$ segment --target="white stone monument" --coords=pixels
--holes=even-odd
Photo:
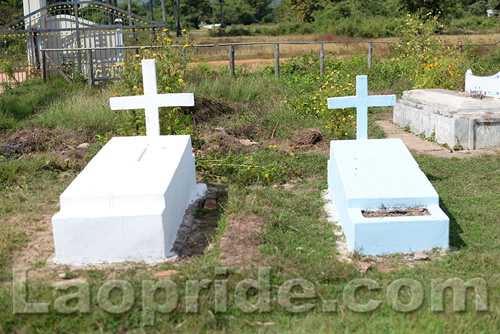
[[[393,122],[402,128],[407,126],[416,134],[423,134],[427,137],[433,137],[439,144],[446,144],[453,149],[483,149],[500,148],[500,99],[494,97],[442,89],[418,89],[404,92],[403,96],[398,101],[394,109]]]
[[[465,82],[465,92],[473,94],[482,94],[486,96],[500,97],[500,72],[494,75],[485,77],[474,76],[470,68],[466,71]]]
[[[328,163],[328,187],[346,237],[347,244],[351,251],[358,250],[361,254],[374,255],[396,252],[408,252],[437,247],[447,249],[449,234],[449,219],[439,207],[439,196],[405,146],[401,139],[367,139],[367,107],[373,106],[395,105],[396,96],[368,96],[367,76],[357,76],[357,97],[328,98],[329,109],[357,107],[357,140],[348,140],[330,141],[330,159]],[[368,218],[363,216],[362,211],[369,210],[408,208],[417,207],[427,209],[430,215]]]
[[[146,108],[147,136],[139,137],[115,137],[110,140],[60,196],[60,211],[52,219],[57,264],[78,265],[132,261],[149,263],[163,260],[171,255],[171,250],[186,209],[191,202],[203,195],[206,190],[206,185],[196,183],[194,157],[189,136],[159,136],[158,106],[194,106],[194,94],[157,94],[154,60],[142,60],[145,96],[110,98],[112,109],[131,108]]]
[[[415,134],[423,134],[427,137],[431,137],[441,144],[446,144],[453,149],[483,149],[500,148],[500,72],[492,76],[486,77],[476,77],[469,68],[465,77],[465,92],[440,89],[421,89],[406,91],[396,105],[394,109],[393,118],[394,123],[402,127],[408,126]]]

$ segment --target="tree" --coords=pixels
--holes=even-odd
[[[118,8],[120,8],[124,10],[126,10],[135,14],[142,17],[146,17],[149,11],[148,4],[138,0],[128,0],[127,3],[123,2],[118,3]]]
[[[401,0],[403,7],[411,13],[420,13],[422,16],[430,13],[435,16],[445,17],[456,4],[460,2],[459,0]]]
[[[162,21],[165,22],[166,22],[166,16],[165,5],[165,1],[163,0],[161,0],[161,4],[162,16]]]
[[[322,10],[327,4],[337,2],[339,1],[318,0],[320,1],[314,0],[290,0],[290,8],[295,12],[296,16],[299,21],[308,22],[312,22],[314,17],[314,13],[319,10]]]
[[[5,7],[2,5],[0,5],[0,27],[4,26],[8,24],[18,18],[22,15],[22,13],[20,9]]]
[[[486,13],[486,8],[487,4],[486,1],[478,1],[469,6],[469,12],[474,15],[479,16],[484,16]]]
[[[181,4],[181,10],[183,21],[183,26],[193,28],[198,28],[200,23],[203,21],[205,22],[209,21],[212,15],[212,9],[209,0],[183,0]]]
[[[250,6],[250,7],[254,9],[254,14],[255,22],[260,22],[265,17],[270,14],[271,14],[272,10],[270,6],[272,1],[268,0],[246,0],[246,1]]]
[[[220,12],[220,20],[221,28],[225,27],[224,26],[224,17],[223,12],[224,0],[219,0]]]
[[[153,0],[149,0],[149,4],[150,20],[154,21],[152,20],[154,20],[154,15]]]
[[[176,36],[179,37],[183,34],[181,32],[182,30],[181,16],[180,5],[180,0],[172,0],[173,12],[176,30]]]
[[[256,8],[252,7],[248,1],[242,0],[226,0],[225,17],[228,24],[250,24],[256,22],[256,17],[255,19],[256,12]]]
[[[0,6],[7,8],[21,10],[23,9],[23,0],[0,0]]]

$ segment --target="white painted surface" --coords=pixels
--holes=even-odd
[[[438,143],[447,145],[452,148],[458,145],[466,149],[500,148],[500,99],[492,97],[474,97],[469,93],[438,89],[418,89],[404,92],[403,96],[398,101],[394,109],[393,122],[401,127],[409,126],[415,134],[423,134],[427,137],[433,136]]]
[[[23,6],[24,16],[26,16],[45,6],[46,6],[46,0],[23,0]]]
[[[465,82],[465,92],[476,94],[482,94],[488,96],[496,97],[500,97],[500,72],[494,75],[485,77],[474,76],[470,68],[466,71]]]
[[[60,196],[61,210],[52,218],[57,263],[75,265],[131,261],[148,262],[156,262],[164,259],[168,256],[188,204],[197,196],[203,196],[207,185],[196,185],[194,157],[189,136],[159,136],[155,137],[113,137]]]
[[[344,97],[328,98],[327,100],[329,109],[348,108],[356,107],[357,111],[357,117],[356,121],[357,129],[357,139],[368,139],[368,107],[387,106],[394,106],[396,102],[396,95],[376,95],[368,96],[368,83],[366,75],[356,76],[356,96],[352,97]]]
[[[448,248],[449,220],[439,207],[439,196],[400,139],[383,139],[377,140],[332,141],[328,169],[328,180],[329,190],[338,212],[350,251],[357,250],[364,254],[374,255],[395,252],[407,252],[436,247]],[[390,208],[424,206],[431,212],[430,216],[368,218],[362,216],[361,210],[375,210],[383,207]]]
[[[98,30],[106,25],[100,24],[78,17],[78,27],[87,33],[77,35],[74,29],[76,28],[76,20],[73,15],[61,14],[47,16],[42,12],[38,12],[26,20],[26,27],[35,30],[40,30],[51,29],[58,32],[54,33],[47,33],[37,40],[37,47],[35,48],[30,40],[27,41],[28,52],[27,54],[29,62],[32,66],[35,66],[37,57],[34,52],[38,52],[38,49],[72,49],[78,47],[77,38],[80,38],[80,44],[88,48],[103,47],[118,47],[123,46],[123,35],[122,30],[118,28],[111,30]],[[101,71],[103,73],[111,73],[115,70],[110,66],[110,57],[114,59],[116,65],[123,61],[123,49],[116,49],[114,50],[93,50],[92,55],[93,61],[94,73]],[[74,51],[47,51],[49,57],[58,64],[62,64],[65,60],[74,58]],[[27,15],[46,6],[46,0],[24,0],[24,15]],[[84,69],[85,74],[88,69]],[[86,67],[85,62],[82,66]]]
[[[146,59],[142,61],[143,82],[144,88],[144,95],[140,96],[118,97],[110,98],[110,105],[112,110],[139,109],[145,109],[146,119],[146,134],[149,136],[160,136],[159,117],[159,107],[194,106],[194,95],[190,93],[162,94],[157,94],[155,59]]]

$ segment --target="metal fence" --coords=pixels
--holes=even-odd
[[[69,77],[88,72],[87,66],[92,63],[95,80],[107,80],[112,76],[109,70],[113,65],[124,61],[124,47],[156,43],[160,36],[167,27],[165,23],[152,21],[101,2],[84,0],[71,2],[58,2],[39,9],[17,20],[6,26],[0,28],[0,82],[21,81],[27,77],[41,75],[40,71],[46,60],[50,60],[44,68],[46,72],[62,71]],[[96,50],[92,55],[91,61],[86,60],[85,49]]]

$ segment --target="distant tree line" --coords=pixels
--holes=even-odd
[[[500,3],[500,0],[489,0],[491,1],[477,0],[348,0],[282,0],[278,12],[280,18],[291,16],[300,21],[305,22],[313,22],[318,15],[322,12],[327,11],[334,17],[347,17],[351,15],[378,16],[389,17],[397,17],[407,13],[416,13],[423,16],[430,13],[434,16],[438,16],[444,19],[448,17],[455,18],[461,18],[467,15],[486,15],[486,11],[487,5],[494,7]]]
[[[442,18],[459,18],[469,15],[485,16],[487,4],[494,8],[499,4],[500,0],[424,0],[121,0],[118,4],[116,0],[100,0],[107,3],[133,12],[138,15],[158,21],[166,21],[171,29],[179,33],[184,28],[189,29],[198,28],[202,22],[208,24],[219,23],[223,27],[229,25],[280,22],[290,23],[297,22],[313,22],[319,18],[331,20],[347,18],[351,16],[380,17],[397,17],[407,13],[417,13],[424,15],[431,13]],[[23,15],[23,5],[22,0],[0,0],[0,27]],[[57,0],[48,0],[49,3]]]

